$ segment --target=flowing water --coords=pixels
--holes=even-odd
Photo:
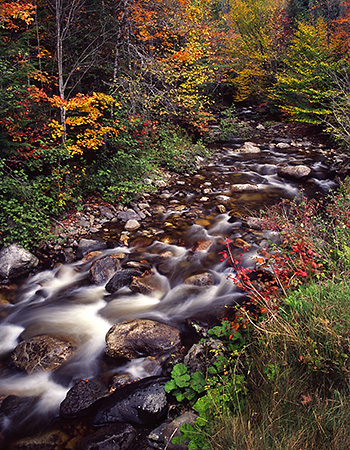
[[[186,332],[187,319],[219,315],[224,306],[239,302],[242,296],[228,277],[232,270],[220,253],[224,248],[224,239],[241,238],[250,244],[250,250],[243,255],[243,264],[253,267],[260,241],[275,237],[270,232],[252,231],[242,225],[241,214],[246,214],[284,198],[292,199],[304,188],[307,195],[311,196],[318,192],[323,194],[336,185],[328,176],[329,172],[319,148],[297,146],[285,149],[262,145],[260,154],[235,153],[234,145],[219,148],[211,162],[193,175],[181,177],[167,190],[147,200],[154,206],[159,205],[160,212],[144,219],[142,229],[132,235],[128,247],[118,245],[112,249],[105,250],[98,257],[120,252],[125,254],[124,264],[145,261],[152,266],[157,288],[149,295],[132,292],[127,286],[110,295],[103,287],[89,283],[89,270],[93,260],[61,265],[55,269],[40,272],[29,278],[11,294],[11,303],[1,305],[0,344],[0,396],[14,395],[31,399],[32,403],[24,424],[18,424],[16,418],[2,417],[2,434],[28,428],[37,431],[58,414],[59,406],[72,384],[78,380],[104,376],[127,371],[133,378],[145,375],[141,358],[122,367],[107,362],[104,356],[105,336],[111,325],[121,321],[136,318],[149,318],[173,325]],[[41,334],[58,334],[69,338],[79,347],[74,357],[53,373],[46,372],[27,375],[16,370],[10,363],[9,355],[20,341]],[[286,162],[293,164],[305,164],[312,168],[311,176],[306,184],[281,179],[277,174],[277,166]],[[209,286],[194,286],[183,283],[188,276],[209,271],[215,282]],[[121,230],[112,224],[106,229],[104,238],[117,241]],[[232,246],[234,256],[240,255],[243,249]],[[246,185],[237,190],[233,185]]]

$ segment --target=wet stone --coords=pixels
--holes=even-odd
[[[158,297],[164,294],[164,290],[159,282],[159,277],[152,273],[151,274],[133,278],[133,279],[130,285],[130,289],[134,292],[140,293],[144,295],[157,295]]]
[[[82,238],[84,239],[81,239],[78,246],[77,255],[78,258],[81,258],[88,253],[93,251],[100,250],[107,248],[107,244],[103,241],[92,239],[88,239]]]
[[[167,379],[163,377],[149,377],[127,385],[117,390],[107,398],[101,400],[99,410],[94,419],[94,426],[100,426],[115,422],[127,422],[133,424],[152,424],[165,418],[167,413],[167,400],[164,388]]]
[[[68,392],[65,399],[63,401],[60,406],[60,415],[67,418],[80,417],[89,413],[93,404],[98,400],[108,395],[109,391],[106,385],[98,380],[90,379],[85,379],[77,382]]]
[[[17,368],[24,371],[29,374],[38,371],[52,371],[58,368],[72,357],[75,351],[75,347],[67,338],[51,335],[40,335],[24,341],[17,345],[11,356],[12,361]]]
[[[214,279],[213,275],[209,272],[206,272],[194,275],[193,275],[185,279],[185,284],[197,286],[207,286],[214,285]]]
[[[140,275],[140,271],[139,270],[130,268],[130,269],[119,270],[114,274],[105,287],[106,291],[110,293],[113,293],[125,286],[129,286],[133,279],[133,277]]]
[[[236,184],[231,186],[231,191],[234,192],[241,192],[256,191],[259,189],[258,186],[257,186],[253,184]]]
[[[120,257],[119,253],[114,255],[109,255],[94,262],[90,268],[89,277],[91,282],[95,284],[104,284],[121,268]]]
[[[213,240],[206,240],[204,241],[200,241],[195,244],[193,248],[194,251],[198,253],[199,252],[206,251],[210,247],[213,242]]]
[[[79,440],[76,446],[77,450],[127,450],[131,448],[131,446],[138,434],[137,430],[132,425],[124,423],[115,423],[115,424],[104,427]]]
[[[35,397],[22,397],[14,395],[9,395],[2,401],[0,409],[0,425],[7,424],[7,426],[11,426],[11,432],[14,433],[20,432],[24,432],[28,431],[28,427],[36,429],[31,418],[31,412],[34,408],[37,400]],[[1,427],[0,431],[2,431]]]
[[[303,165],[298,165],[294,166],[287,166],[279,167],[277,171],[278,176],[289,179],[295,179],[300,180],[305,179],[309,176],[311,172],[311,168],[307,166]]]
[[[40,435],[36,437],[32,437],[24,438],[16,442],[11,445],[11,450],[56,450],[66,448],[65,446],[69,440],[69,436],[61,430],[52,430]]]
[[[181,345],[180,331],[174,327],[151,320],[140,319],[129,321],[125,321],[115,325],[107,332],[106,339],[106,346],[105,353],[111,357],[122,357],[132,359],[142,356],[156,356],[162,354],[168,354],[173,353],[179,350]]]
[[[227,210],[225,206],[220,204],[221,205],[217,205],[217,209],[220,214],[223,214],[227,212]]]
[[[259,147],[255,144],[251,142],[245,142],[244,145],[237,150],[238,151],[242,153],[260,153],[261,151]]]

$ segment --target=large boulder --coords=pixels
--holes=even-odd
[[[35,256],[28,251],[21,247],[13,243],[12,245],[2,248],[0,252],[0,278],[14,278],[22,275],[30,271],[39,264],[39,260]]]
[[[99,410],[94,419],[94,425],[100,426],[116,422],[126,422],[134,424],[152,424],[165,418],[167,414],[167,400],[164,388],[167,379],[163,377],[149,377],[127,385],[117,390],[107,398],[100,400]]]
[[[21,342],[14,350],[11,356],[12,361],[16,367],[30,374],[37,371],[53,371],[59,367],[72,357],[75,351],[75,346],[66,338],[60,336],[48,335],[40,335]]]
[[[95,284],[103,284],[107,282],[121,267],[120,259],[125,255],[121,254],[112,254],[97,260],[91,266],[89,274],[90,281]]]
[[[63,417],[70,418],[83,416],[89,413],[92,408],[92,405],[98,400],[109,395],[108,387],[100,381],[92,379],[85,379],[83,380],[79,380],[67,393],[66,397],[60,405],[60,415]]]
[[[277,170],[277,174],[282,178],[301,180],[305,179],[309,176],[311,172],[311,168],[307,166],[303,165],[297,165],[293,166],[291,165],[287,165],[285,166],[279,167]]]
[[[116,423],[102,428],[86,436],[78,441],[76,445],[76,450],[127,450],[131,448],[134,441],[138,434],[137,430],[132,425],[124,423]]]
[[[151,320],[141,319],[135,319],[137,320],[125,321],[115,325],[109,330],[106,336],[106,346],[105,353],[111,357],[122,357],[132,359],[142,356],[155,356],[159,354],[168,354],[173,353],[179,350],[181,345],[180,332],[177,328]]]

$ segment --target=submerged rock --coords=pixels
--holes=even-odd
[[[1,432],[10,426],[11,433],[24,432],[28,432],[28,426],[35,429],[33,421],[31,418],[31,413],[35,407],[37,400],[35,397],[22,397],[14,395],[10,395],[2,401],[0,409],[0,438],[1,436]]]
[[[39,261],[35,256],[28,251],[21,247],[16,245],[17,244],[13,244],[2,248],[0,252],[0,278],[14,278],[22,275],[29,272],[38,265]]]
[[[65,444],[66,445],[69,440],[69,436],[64,432],[60,430],[52,430],[47,432],[36,437],[30,437],[24,438],[16,442],[11,445],[11,450],[56,450],[66,448]]]
[[[167,401],[164,386],[167,380],[165,377],[149,377],[127,385],[117,390],[107,398],[101,400],[99,410],[94,419],[94,425],[97,426],[115,422],[126,422],[134,424],[152,424],[165,418],[167,413]]]
[[[108,332],[106,336],[106,346],[105,353],[111,357],[122,357],[132,359],[142,356],[155,356],[159,354],[169,353],[173,353],[179,350],[181,345],[180,332],[179,330],[171,326],[151,320],[141,319],[122,322],[113,326]]]
[[[76,445],[77,450],[127,450],[131,448],[131,446],[138,434],[137,430],[132,425],[124,423],[115,423],[115,424],[104,427],[89,435],[79,440]]]
[[[11,356],[12,361],[16,367],[30,374],[37,371],[53,371],[59,367],[72,357],[75,351],[75,347],[69,339],[60,336],[48,335],[40,335],[24,341],[17,345]]]

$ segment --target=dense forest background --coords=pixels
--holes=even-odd
[[[242,102],[260,105],[288,120],[304,122],[324,127],[346,145],[350,135],[350,81],[348,75],[350,51],[350,0],[47,0],[1,2],[0,7],[0,177],[0,238],[3,243],[18,241],[29,247],[36,245],[50,225],[50,219],[61,214],[70,205],[78,204],[84,196],[95,195],[112,202],[126,202],[136,193],[153,187],[149,180],[158,175],[161,168],[190,172],[196,156],[204,153],[208,127],[219,110]]]

